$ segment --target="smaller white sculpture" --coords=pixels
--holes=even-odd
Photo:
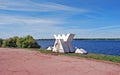
[[[48,50],[52,50],[53,48],[49,46],[47,49]]]
[[[75,54],[76,53],[85,54],[89,53],[86,51],[82,48],[76,48]]]

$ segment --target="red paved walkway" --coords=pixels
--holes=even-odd
[[[120,65],[118,65],[97,61],[84,59],[72,58],[73,57],[58,56],[46,55],[42,54],[37,51],[32,51],[21,49],[10,49],[0,48],[0,75],[120,75]]]

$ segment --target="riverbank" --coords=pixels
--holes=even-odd
[[[48,51],[43,49],[44,50],[40,49],[29,49],[32,50],[37,50],[41,52],[42,53],[54,55],[61,55],[70,56],[74,57],[72,56],[82,58],[91,59],[100,60],[113,62],[120,63],[120,56],[114,56],[110,55],[98,54],[89,53],[86,55],[79,54],[73,53],[53,53],[52,51]]]
[[[59,55],[72,57],[83,58],[88,59],[92,60],[90,59],[94,60],[98,60],[102,61],[109,62],[117,64],[120,64],[120,56],[116,56],[110,55],[99,54],[89,53],[84,55],[84,54],[68,53],[54,53],[54,52],[43,49],[35,48],[9,48],[11,49],[23,49],[28,50],[39,51],[40,53],[52,55]],[[4,48],[7,49],[8,49],[8,48]]]
[[[61,55],[47,54],[42,53],[42,50],[41,52],[35,49],[20,49],[4,48],[0,48],[0,75],[32,75],[120,75],[120,65],[118,64],[111,63],[100,61],[84,59],[85,58],[79,58],[79,59],[75,57],[76,58]],[[49,53],[48,51],[47,53]]]

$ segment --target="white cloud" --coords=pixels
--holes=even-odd
[[[24,36],[29,34],[31,35],[35,35],[35,34],[37,35],[46,34],[50,33],[48,34],[56,33],[60,32],[62,29],[63,28],[56,26],[59,24],[65,23],[64,22],[64,21],[56,19],[54,19],[50,18],[52,19],[43,18],[45,19],[32,17],[20,16],[15,16],[11,15],[13,16],[2,14],[0,14],[0,20],[1,18],[0,23],[0,31],[1,29],[0,33],[2,36],[0,37],[6,38],[4,37],[16,36],[14,35],[19,36]]]
[[[77,8],[64,5],[55,3],[48,2],[36,3],[29,0],[20,0],[22,1],[18,0],[0,0],[0,9],[8,10],[21,11],[35,11],[40,12],[55,11],[73,11],[77,12],[75,11],[80,12],[90,12],[88,10],[84,9]]]
[[[52,34],[56,34],[61,33],[59,34],[66,33],[72,33],[77,34],[76,37],[80,37],[83,38],[88,37],[86,38],[99,37],[117,37],[112,35],[115,35],[113,34],[117,35],[119,34],[117,30],[115,29],[118,29],[119,31],[120,26],[118,25],[108,26],[96,28],[89,29],[85,28],[87,29],[80,29],[79,27],[77,28],[66,28],[65,26],[61,27],[63,26],[59,26],[57,25],[62,24],[66,25],[63,23],[67,23],[63,21],[65,20],[60,20],[59,18],[59,20],[54,18],[53,20],[52,18],[50,19],[46,18],[46,19],[32,17],[20,16],[15,16],[11,15],[13,16],[2,14],[0,14],[0,35],[3,35],[0,38],[4,38],[14,36],[21,36],[32,35],[36,38],[53,38]],[[118,37],[120,37],[119,35]],[[115,31],[112,31],[113,30]]]
[[[31,25],[35,24],[33,25],[39,24],[37,25],[45,24],[43,25],[47,24],[51,25],[60,24],[62,21],[55,19],[51,19],[53,18],[49,19],[45,18],[47,19],[44,18],[37,18],[33,17],[21,16],[15,16],[11,15],[13,16],[9,15],[0,14],[0,20],[1,18],[0,23],[0,25],[5,24],[20,24]]]
[[[101,31],[111,31],[114,32],[111,30],[118,30],[119,29],[120,31],[120,25],[110,25],[112,26],[108,25],[103,27],[93,28],[89,29],[89,31],[98,31],[96,32]]]

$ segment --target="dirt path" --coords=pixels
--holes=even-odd
[[[21,49],[14,49],[4,48],[0,48],[0,75],[120,75],[120,65],[117,65],[108,63],[100,62],[92,60],[82,59],[73,58],[64,56],[60,56],[46,55],[42,54],[37,51],[33,51]]]

